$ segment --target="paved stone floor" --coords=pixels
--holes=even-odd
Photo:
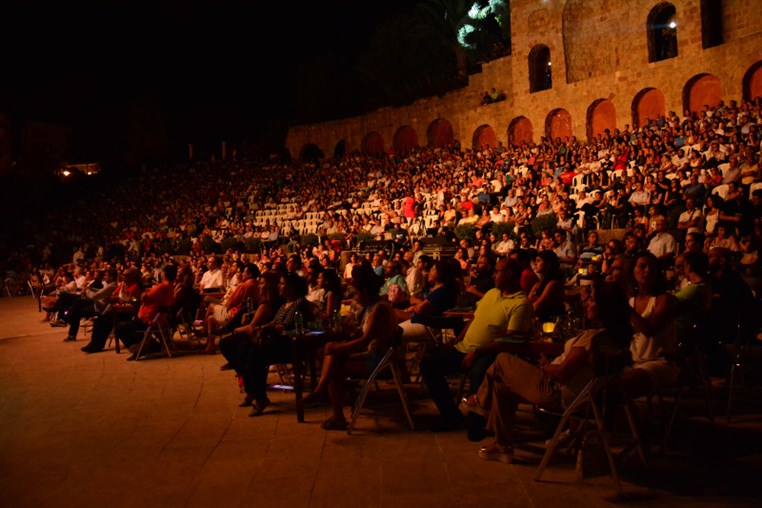
[[[358,423],[358,433],[329,432],[319,429],[328,409],[308,409],[306,423],[296,423],[292,393],[272,390],[273,408],[259,418],[248,418],[248,410],[236,407],[242,398],[231,372],[220,372],[221,357],[187,353],[171,359],[161,357],[139,362],[126,362],[127,354],[116,355],[113,350],[88,356],[78,350],[86,341],[62,343],[67,330],[43,324],[31,297],[0,298],[0,506],[16,507],[137,506],[397,507],[532,506],[605,506],[620,503],[654,506],[759,506],[762,474],[762,419],[758,401],[742,392],[731,424],[718,417],[712,425],[701,415],[703,404],[688,399],[667,452],[650,456],[648,469],[631,460],[620,467],[625,496],[617,500],[611,476],[601,475],[575,480],[574,460],[561,457],[553,460],[542,482],[533,481],[547,429],[526,412],[525,440],[513,465],[485,462],[476,457],[479,444],[468,441],[463,432],[435,434],[424,429],[435,413],[420,386],[409,385],[415,421],[422,430],[409,431],[394,398],[375,392]]]

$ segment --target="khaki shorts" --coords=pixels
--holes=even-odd
[[[222,325],[226,325],[230,322],[231,316],[230,318],[229,312],[226,306],[222,305],[215,305],[213,308],[213,317],[218,324]]]

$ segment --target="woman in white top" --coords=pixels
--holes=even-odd
[[[704,234],[707,238],[714,235],[719,218],[720,209],[722,202],[722,198],[714,194],[711,194],[706,197],[704,212],[705,217],[704,222]]]
[[[677,350],[677,340],[674,324],[677,306],[674,296],[666,291],[666,284],[657,259],[652,253],[644,252],[637,257],[633,267],[632,276],[636,289],[635,296],[631,297],[629,303],[632,308],[631,321],[634,332],[631,348],[634,366],[622,376],[625,385],[633,397],[652,393],[654,389],[674,383],[677,375],[677,368],[672,362]]]

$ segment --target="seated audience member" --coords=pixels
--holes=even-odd
[[[715,248],[725,248],[732,252],[738,252],[740,248],[736,240],[734,229],[728,227],[723,223],[719,223],[715,229],[715,235],[707,238],[705,241],[705,249],[707,252]]]
[[[509,257],[517,261],[522,268],[521,277],[521,289],[528,295],[534,287],[539,282],[539,278],[536,273],[532,268],[532,261],[536,256],[536,251],[524,249],[514,249],[509,253]]]
[[[559,260],[561,272],[565,275],[569,274],[572,269],[577,265],[578,257],[576,248],[568,233],[562,230],[556,230],[553,234],[556,246],[554,250]]]
[[[109,269],[102,274],[102,282],[101,287],[95,288],[96,284],[92,284],[86,288],[82,299],[76,301],[65,313],[63,318],[69,325],[69,329],[68,334],[64,341],[75,341],[80,327],[80,322],[82,318],[89,318],[104,312],[110,302],[111,296],[116,288],[117,271],[114,269]]]
[[[510,237],[508,232],[504,232],[501,237],[501,240],[495,244],[493,244],[493,249],[496,255],[503,257],[508,255],[515,247],[515,243]]]
[[[221,370],[235,369],[240,377],[243,373],[243,365],[239,360],[245,359],[246,355],[239,352],[241,345],[250,342],[256,342],[257,334],[264,325],[272,321],[276,312],[281,306],[283,302],[279,294],[279,284],[281,275],[277,272],[269,271],[260,275],[257,284],[257,305],[252,315],[248,317],[242,325],[234,329],[233,333],[221,339],[219,345],[220,351],[227,361],[221,368]]]
[[[203,292],[216,292],[225,290],[224,275],[220,267],[220,262],[217,256],[210,256],[207,261],[207,269],[203,274],[199,283],[199,289]]]
[[[109,336],[114,328],[116,322],[128,320],[132,318],[132,314],[128,313],[119,313],[113,306],[110,310],[94,318],[91,334],[91,339],[89,343],[80,349],[86,353],[96,353],[102,351],[105,346]],[[110,304],[118,305],[131,304],[139,299],[143,290],[141,283],[141,274],[139,270],[133,267],[123,271],[121,278],[121,282],[118,283],[109,300]]]
[[[666,291],[666,281],[655,256],[650,253],[644,253],[636,258],[633,268],[632,278],[637,288],[637,293],[629,299],[633,311],[630,317],[634,332],[631,348],[634,363],[632,368],[623,374],[623,382],[629,394],[634,397],[650,394],[663,387],[671,385],[676,381],[678,370],[673,360],[677,352],[677,339],[675,327],[677,304],[675,297]]]
[[[162,269],[160,282],[141,294],[141,304],[135,318],[118,324],[115,330],[115,336],[134,354],[127,360],[135,360],[141,340],[140,332],[144,332],[151,324],[158,312],[169,312],[174,295],[174,283],[177,272],[177,266],[169,264]],[[148,354],[160,351],[161,345],[152,339],[144,348],[142,354]]]
[[[528,296],[533,305],[533,313],[540,323],[558,320],[565,313],[564,294],[564,278],[558,257],[553,251],[539,251],[535,260],[535,270],[540,280],[534,286]]]
[[[593,326],[565,342],[562,354],[550,362],[542,355],[536,365],[510,353],[500,353],[486,373],[485,377],[477,392],[464,400],[462,406],[464,410],[474,412],[487,418],[487,428],[494,432],[495,442],[478,450],[480,459],[510,463],[513,459],[513,426],[518,405],[522,402],[545,406],[567,407],[596,374],[596,366],[603,354],[624,366],[629,360],[628,348],[632,337],[632,331],[629,321],[630,308],[623,290],[615,283],[602,283],[595,286],[585,304],[586,317]]]
[[[742,237],[740,241],[741,253],[741,257],[738,263],[739,272],[744,280],[758,296],[761,288],[762,290],[762,260],[759,255],[759,237],[750,234]]]
[[[757,329],[759,321],[759,307],[749,286],[738,271],[733,267],[732,254],[728,248],[716,247],[709,251],[710,278],[713,295],[710,317],[710,334],[717,340],[714,354],[710,354],[710,369],[716,374],[724,374],[729,366],[726,350],[719,344],[733,344],[738,340],[747,341],[753,336]]]
[[[682,254],[683,270],[683,275],[687,283],[675,293],[677,302],[675,323],[678,340],[683,341],[691,337],[693,326],[697,324],[705,325],[710,312],[712,301],[712,289],[709,277],[709,265],[708,256],[702,252],[687,252]]]
[[[175,283],[173,301],[170,310],[171,316],[176,316],[178,312],[182,311],[183,315],[183,319],[190,323],[194,318],[201,302],[201,296],[194,286],[194,275],[190,265],[186,264],[178,268],[178,272]]]
[[[383,284],[379,291],[381,297],[390,302],[394,306],[398,308],[404,304],[409,303],[409,299],[407,283],[401,272],[401,266],[399,261],[393,259],[388,261],[384,269],[384,273]]]
[[[467,307],[473,307],[490,289],[494,288],[494,279],[493,275],[495,264],[493,257],[490,255],[480,255],[477,259],[473,272],[469,279],[464,291],[464,300],[462,303]]]
[[[423,298],[411,296],[410,301],[411,305],[405,310],[397,309],[396,314],[404,331],[403,337],[405,341],[425,339],[426,335],[425,325],[417,322],[428,317],[441,317],[445,311],[453,307],[457,299],[458,289],[456,281],[459,269],[452,260],[440,259],[431,268],[428,273],[428,280],[430,288]]]
[[[270,402],[266,392],[269,366],[278,363],[290,363],[293,359],[293,343],[287,332],[295,330],[296,324],[296,315],[300,312],[305,323],[311,320],[313,307],[306,299],[307,285],[306,279],[292,270],[280,276],[279,291],[283,302],[270,322],[260,326],[251,342],[243,343],[238,353],[243,356],[236,361],[237,365],[241,365],[243,384],[246,394],[243,405],[252,407],[251,417],[261,415]]]
[[[224,327],[235,326],[241,322],[241,317],[245,311],[248,302],[256,301],[257,294],[257,278],[260,274],[256,265],[250,263],[245,265],[244,269],[241,275],[241,281],[229,298],[221,303],[210,303],[207,308],[205,323],[207,334],[207,342],[203,353],[214,354],[214,335],[217,330]]]
[[[594,257],[602,255],[604,252],[604,247],[599,242],[599,236],[597,231],[593,230],[588,232],[587,238],[587,242],[579,251],[579,260],[585,262],[590,262]]]
[[[647,250],[655,256],[659,262],[659,267],[662,268],[670,265],[674,260],[674,256],[677,252],[677,243],[675,239],[667,230],[666,217],[660,216],[654,219],[655,231],[649,242]]]
[[[77,301],[80,296],[79,290],[71,272],[64,272],[60,278],[60,283],[57,288],[47,299],[51,303],[48,305],[43,304],[43,310],[47,311],[46,321],[50,320],[55,316],[58,318],[54,321],[49,322],[51,326],[67,326],[67,322],[62,319],[63,313],[73,305]]]
[[[325,290],[318,285],[318,278],[324,269],[317,260],[315,257],[308,264],[305,271],[305,276],[308,286],[308,291],[306,297],[307,300],[314,305],[317,310],[324,306]]]
[[[316,310],[316,319],[324,324],[325,329],[331,328],[337,325],[336,321],[344,297],[344,293],[341,281],[335,269],[327,268],[318,275],[317,286],[324,291],[324,305]]]
[[[520,286],[522,268],[516,260],[508,258],[499,261],[494,271],[494,288],[489,290],[477,303],[473,318],[461,333],[458,342],[452,346],[445,346],[424,357],[421,366],[421,374],[440,413],[440,421],[431,428],[435,431],[445,431],[460,427],[464,424],[463,416],[457,409],[447,382],[446,376],[463,372],[468,373],[470,390],[475,390],[480,384],[486,370],[496,355],[501,349],[501,339],[529,336],[532,329],[532,313],[531,304]]]
[[[327,392],[330,396],[333,414],[322,424],[322,428],[328,430],[346,430],[347,423],[343,410],[347,389],[345,382],[346,377],[367,377],[378,364],[393,343],[397,333],[397,321],[395,313],[390,303],[380,298],[379,290],[384,280],[377,276],[368,265],[360,265],[353,270],[352,283],[355,290],[355,300],[363,310],[356,330],[351,331],[346,339],[339,342],[328,342],[324,348],[324,357],[319,381],[314,391],[305,397],[304,403],[320,398]]]

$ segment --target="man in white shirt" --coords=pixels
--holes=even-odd
[[[633,206],[643,206],[648,205],[650,201],[650,197],[649,192],[644,190],[642,182],[636,182],[635,189],[630,196],[629,201]]]
[[[685,233],[690,232],[700,232],[703,219],[703,215],[700,210],[696,207],[695,198],[691,197],[686,197],[686,210],[681,213],[678,220],[677,228]]]
[[[677,243],[674,237],[666,231],[666,220],[663,216],[656,219],[655,228],[656,232],[649,243],[647,250],[656,256],[660,262],[669,263],[674,256],[677,250]]]
[[[225,286],[223,274],[220,268],[220,263],[216,256],[209,256],[207,263],[207,271],[202,276],[199,286],[202,291],[208,291],[216,289],[224,290]]]

